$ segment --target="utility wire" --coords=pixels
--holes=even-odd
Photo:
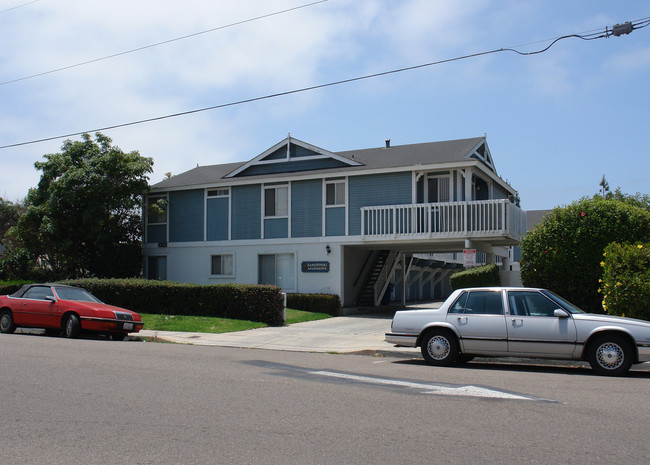
[[[3,10],[0,10],[0,14],[17,9],[37,2],[40,0],[35,0],[19,5]]]
[[[121,52],[90,60],[70,65],[31,75],[2,82],[0,82],[0,86],[6,85],[50,74],[94,63],[141,51],[159,46],[205,34],[259,20],[282,14],[323,3],[329,0],[319,0],[314,2],[283,10],[267,14],[225,25],[167,40]]]
[[[360,76],[302,88],[226,103],[155,117],[88,130],[1,146],[2,149],[28,145],[81,135],[81,134],[99,132],[136,125],[214,110],[300,93],[380,77],[457,61],[504,52],[511,52],[524,56],[536,55],[547,51],[559,41],[570,38],[578,38],[582,40],[592,40],[609,37],[613,35],[621,35],[610,31],[606,27],[604,31],[584,35],[572,34],[559,37],[555,39],[545,48],[530,52],[522,52],[513,48],[502,48],[465,55],[453,58],[436,61],[377,73]],[[630,23],[631,30],[644,28],[650,25],[650,18],[645,18],[634,23]],[[630,32],[622,32],[626,34]]]

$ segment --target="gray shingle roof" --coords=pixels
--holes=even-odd
[[[466,161],[470,153],[485,139],[481,137],[464,139],[414,144],[337,152],[336,155],[362,163],[362,165],[343,168],[309,171],[308,174],[334,172],[338,175],[354,172],[419,165]],[[225,176],[248,162],[237,162],[217,165],[200,166],[162,181],[151,187],[156,190],[175,189],[185,187],[228,184],[239,178],[225,178]],[[268,178],[270,176],[246,176],[247,180]]]

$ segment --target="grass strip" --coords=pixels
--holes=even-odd
[[[140,314],[141,318],[144,323],[144,329],[150,330],[188,332],[223,333],[248,330],[268,326],[264,323],[215,317],[151,314]],[[286,324],[291,324],[330,318],[328,314],[307,312],[299,310],[287,309],[286,314]]]

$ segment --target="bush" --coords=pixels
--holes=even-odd
[[[274,326],[283,325],[283,300],[281,290],[277,286],[254,285],[201,285],[139,279],[80,279],[65,281],[61,283],[85,288],[101,300],[109,304],[129,309],[139,313],[150,313],[172,315],[211,316],[262,322]]]
[[[298,310],[308,311],[306,312],[324,313],[333,316],[339,316],[341,312],[341,303],[338,295],[326,294],[287,294],[287,307]]]
[[[29,284],[34,281],[17,280],[13,281],[0,281],[0,295],[4,295],[11,294],[17,291],[21,287],[25,284]]]
[[[454,273],[450,278],[450,282],[452,289],[457,290],[455,289],[478,287],[487,287],[500,286],[499,268],[494,264],[489,264]]]
[[[630,245],[624,245],[612,242],[605,250],[603,263],[603,276],[600,290],[602,294],[602,308],[610,314],[650,320],[650,243]]]
[[[526,286],[547,288],[554,291],[587,311],[593,312],[602,311],[601,296],[597,291],[602,273],[600,264],[605,247],[612,242],[633,243],[639,241],[650,241],[650,212],[620,201],[598,198],[584,199],[565,207],[556,208],[522,238],[521,278]]]

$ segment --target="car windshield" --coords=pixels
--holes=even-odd
[[[542,292],[554,301],[563,307],[564,309],[573,314],[580,313],[587,313],[565,299],[550,291],[544,290]]]
[[[56,287],[56,293],[61,300],[83,301],[86,302],[101,303],[101,301],[84,289],[78,288]]]

